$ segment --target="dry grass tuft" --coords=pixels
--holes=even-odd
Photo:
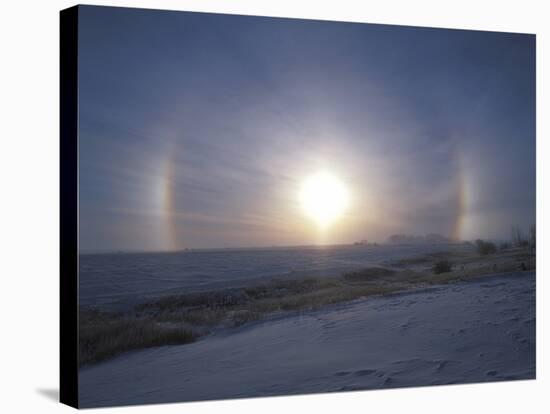
[[[191,330],[186,328],[164,327],[149,319],[140,319],[123,317],[115,314],[94,311],[88,312],[81,310],[79,328],[79,366],[99,362],[127,351],[157,346],[182,344],[193,342],[198,336]]]

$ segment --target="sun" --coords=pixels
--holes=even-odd
[[[302,183],[299,194],[299,201],[305,215],[314,221],[320,229],[325,229],[344,214],[349,205],[349,193],[345,185],[337,178],[328,172],[323,171],[312,175],[306,178]]]

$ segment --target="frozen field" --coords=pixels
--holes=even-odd
[[[535,378],[535,272],[510,274],[383,297],[370,298],[299,315],[273,318],[229,330],[221,330],[192,344],[177,346],[167,346],[129,353],[99,364],[81,369],[79,374],[80,400],[83,407],[247,397],[353,390]]]
[[[324,276],[334,276],[346,271],[383,264],[399,258],[408,257],[441,250],[451,251],[466,248],[460,245],[418,245],[404,246],[382,245],[376,247],[350,246],[298,247],[255,249],[204,250],[167,253],[141,253],[87,254],[79,255],[79,303],[84,306],[111,307],[123,307],[141,300],[154,298],[160,294],[224,288],[248,285],[275,277]]]

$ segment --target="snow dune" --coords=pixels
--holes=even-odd
[[[168,346],[129,353],[97,365],[81,369],[79,377],[81,407],[86,407],[264,396],[444,384],[535,378],[535,273],[519,273],[498,275],[478,280],[381,297],[370,298],[299,315],[274,318],[213,334],[195,343],[178,346]]]

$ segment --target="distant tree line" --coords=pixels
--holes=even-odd
[[[536,246],[536,224],[531,224],[528,235],[525,234],[519,226],[512,226],[512,242],[513,246],[523,248],[530,247],[535,250]]]
[[[534,250],[536,247],[536,226],[534,224],[530,226],[528,235],[527,236],[519,226],[513,226],[511,233],[511,242],[502,242],[499,246],[499,250],[507,250],[513,247],[518,248],[530,248]],[[497,249],[495,243],[481,239],[477,239],[475,242],[477,252],[482,255],[486,255],[496,253]]]

